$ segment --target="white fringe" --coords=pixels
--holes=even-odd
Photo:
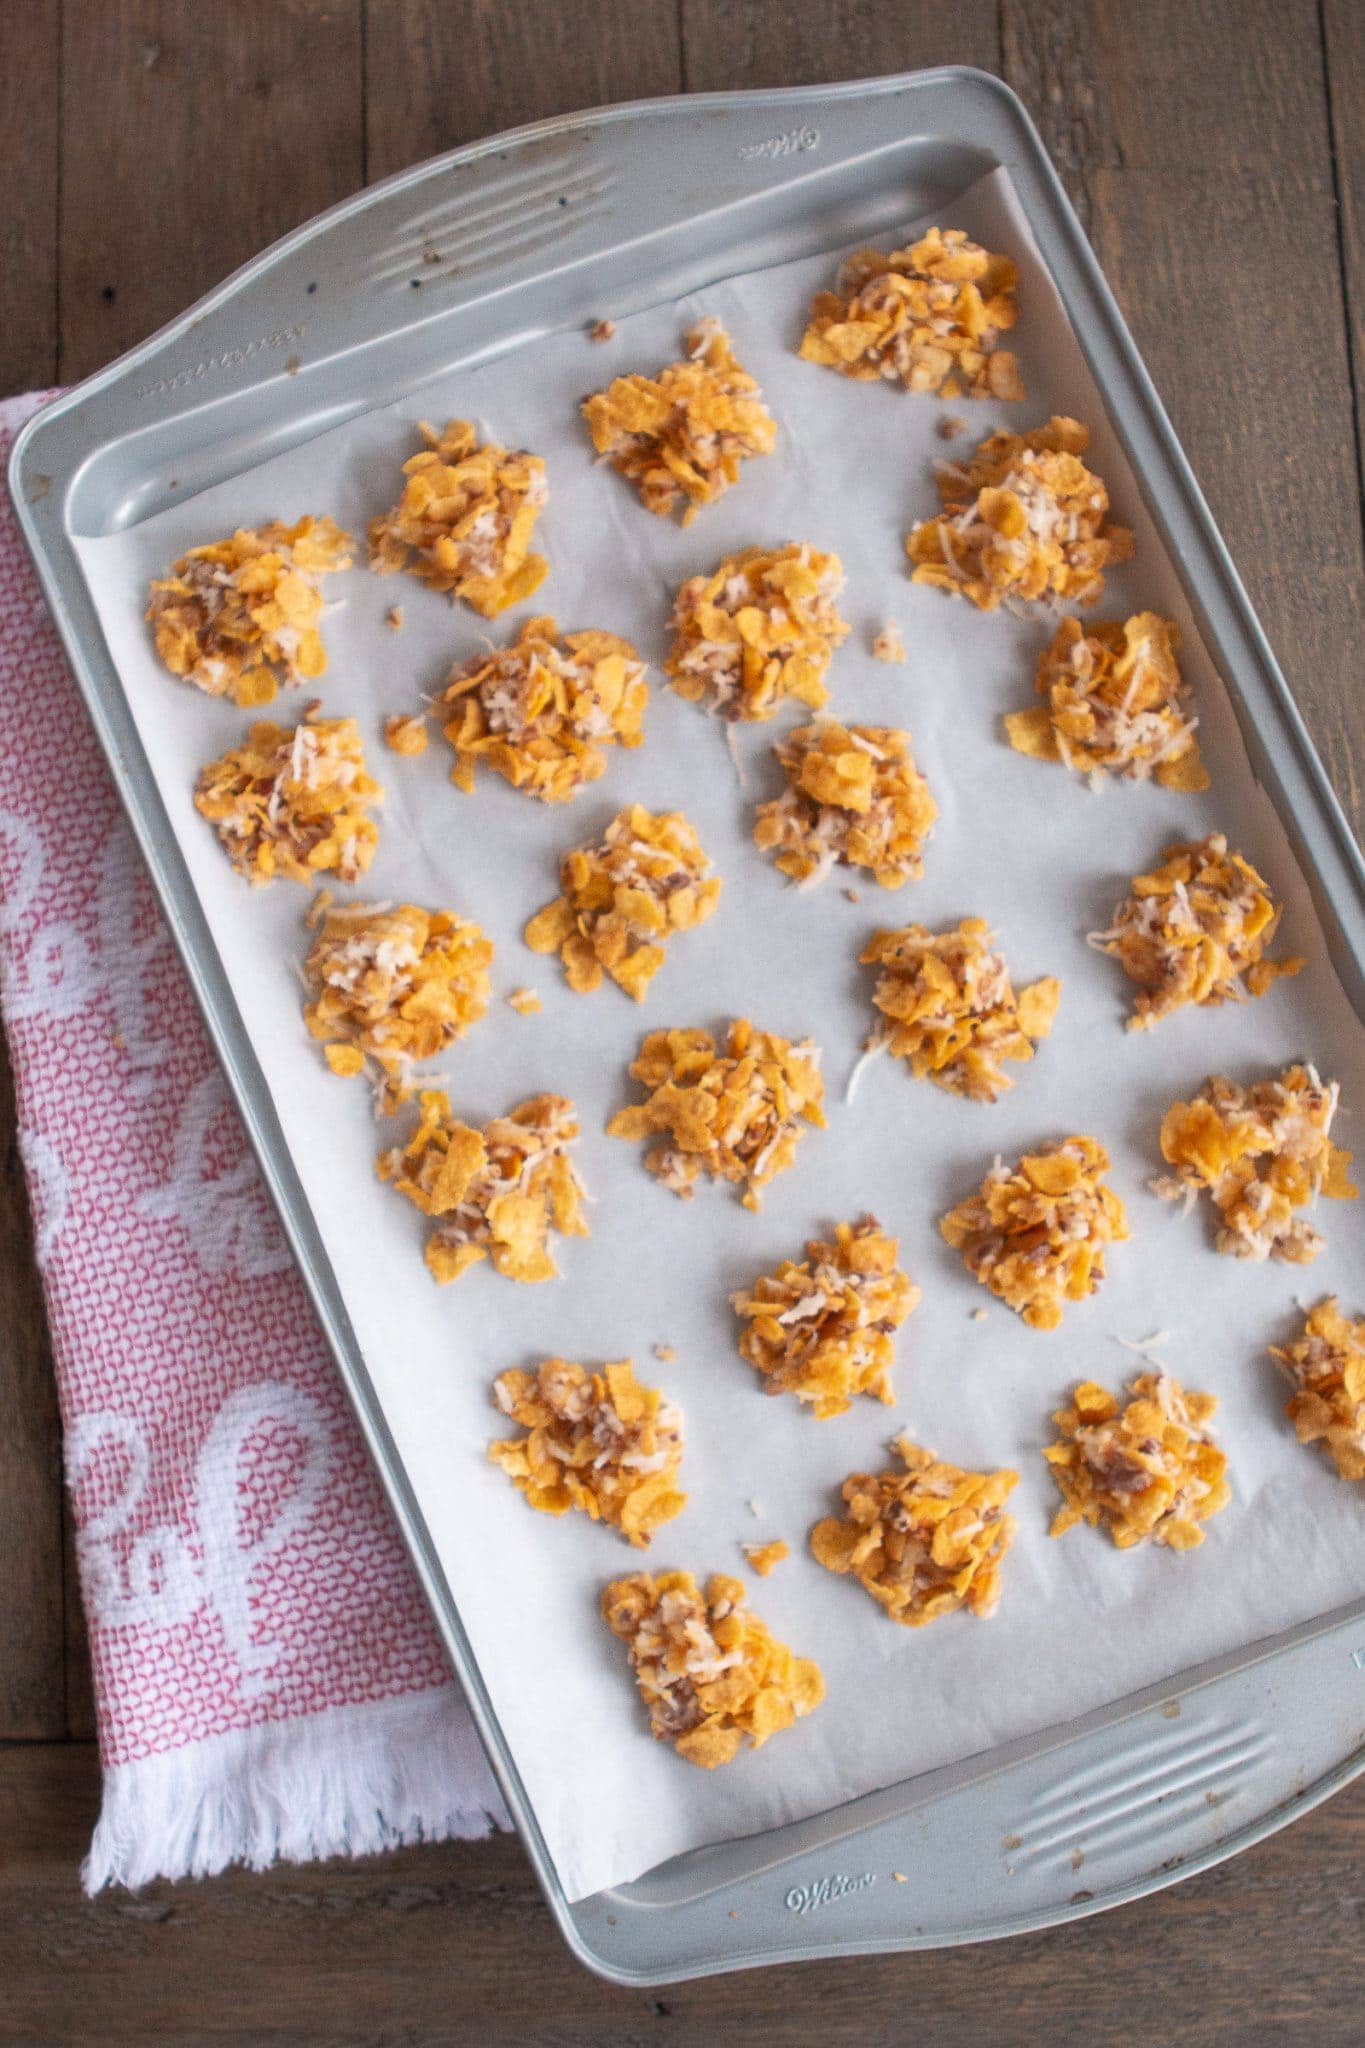
[[[101,1811],[81,1877],[88,1895],[114,1883],[135,1889],[155,1878],[209,1877],[236,1863],[260,1871],[279,1861],[300,1862],[340,1855],[364,1855],[414,1843],[477,1838],[510,1823],[459,1689],[451,1684],[414,1696],[322,1712],[204,1739],[174,1751],[106,1770]]]

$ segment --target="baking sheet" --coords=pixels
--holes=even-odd
[[[1292,1332],[1296,1297],[1357,1296],[1365,1205],[1323,1204],[1327,1248],[1311,1270],[1216,1259],[1205,1213],[1185,1217],[1147,1192],[1163,1108],[1217,1070],[1245,1080],[1304,1056],[1343,1082],[1342,1143],[1365,1085],[1363,1032],[1332,973],[1306,888],[1268,801],[1255,785],[1233,719],[1007,182],[995,173],[942,216],[1019,259],[1024,405],[941,403],[842,380],[794,356],[810,294],[834,269],[829,257],[780,266],[622,320],[607,347],[574,331],[460,372],[118,535],[77,545],[110,646],[410,1480],[567,1897],[577,1899],[694,1847],[781,1824],[1049,1725],[1339,1605],[1359,1593],[1365,1503],[1292,1436],[1266,1345]],[[299,1018],[305,891],[247,889],[191,806],[198,767],[237,738],[247,716],[169,681],[140,621],[147,581],[185,549],[238,525],[329,511],[357,534],[392,501],[417,418],[455,415],[546,457],[552,496],[536,533],[552,573],[532,603],[491,626],[406,578],[334,578],[324,708],[358,716],[385,799],[378,856],[356,895],[441,904],[477,918],[497,943],[491,1014],[442,1063],[460,1111],[480,1120],[543,1088],[573,1096],[585,1130],[576,1158],[593,1200],[591,1240],[552,1240],[562,1278],[521,1288],[483,1267],[439,1291],[419,1260],[426,1221],[374,1179],[370,1164],[393,1130],[372,1122],[367,1088],[330,1077]],[[737,734],[748,782],[739,786],[719,728],[654,681],[642,750],[610,752],[608,774],[567,807],[539,807],[489,775],[470,798],[451,789],[443,741],[412,762],[382,748],[381,719],[438,687],[448,666],[537,610],[627,634],[657,664],[676,584],[736,546],[802,537],[842,555],[851,632],[829,675],[840,717],[908,726],[941,811],[921,883],[797,893],[750,843],[752,806],[781,786],[768,749],[800,710]],[[944,409],[966,414],[975,437],[1068,410],[1093,426],[1092,461],[1137,540],[1136,559],[1111,577],[1102,616],[1150,606],[1180,619],[1213,788],[1201,797],[1086,783],[1007,750],[999,716],[1032,701],[1032,669],[1052,623],[980,613],[907,581],[903,533],[938,505],[931,468]],[[651,1741],[619,1648],[595,1616],[600,1585],[637,1566],[744,1571],[739,1544],[781,1535],[795,1554],[751,1599],[777,1633],[823,1664],[829,1693],[818,1713],[720,1773],[703,1775]],[[639,1092],[625,1072],[645,1030],[738,1016],[823,1047],[831,1128],[809,1134],[755,1217],[709,1185],[684,1205],[643,1173],[642,1148],[605,1138],[607,1116]],[[689,1506],[642,1558],[599,1526],[536,1516],[485,1458],[493,1374],[555,1353],[590,1361],[630,1355],[684,1407]],[[1185,1383],[1217,1392],[1235,1497],[1197,1554],[1126,1553],[1086,1529],[1050,1543],[1049,1412],[1084,1375],[1116,1385],[1143,1365],[1119,1344],[1167,1330],[1160,1354]],[[902,1427],[960,1464],[1018,1466],[1016,1539],[998,1615],[905,1632],[805,1553],[807,1528]],[[974,913],[994,921],[1018,985],[1052,972],[1065,984],[1054,1034],[999,1105],[973,1106],[874,1062],[849,1105],[843,1088],[872,1016],[860,945],[878,923],[946,923]],[[1280,947],[1307,955],[1307,970],[1257,1003],[1174,1017],[1147,1035],[1124,1034],[1130,985],[1083,940],[1167,842],[1224,826],[1287,903]],[[737,1353],[728,1293],[833,1224],[872,1209],[892,1231],[925,1299],[900,1334],[894,1410],[867,1401],[830,1423],[763,1394]],[[721,316],[781,425],[777,452],[685,531],[648,517],[623,481],[591,463],[576,401],[616,373],[673,359],[683,326],[703,311]],[[629,801],[687,810],[726,883],[718,915],[678,941],[640,1008],[613,990],[578,998],[519,942],[525,918],[556,893],[556,859]],[[1052,1333],[1034,1333],[972,1282],[935,1225],[993,1159],[1083,1129],[1105,1141],[1133,1228],[1101,1292]],[[869,642],[888,617],[902,624],[909,665],[875,663]],[[519,1019],[500,1000],[522,983],[540,990],[544,1013]]]

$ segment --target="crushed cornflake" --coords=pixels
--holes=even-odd
[[[888,620],[873,638],[871,650],[874,658],[885,663],[894,664],[904,664],[907,659],[907,653],[899,624],[894,620]]]
[[[370,567],[381,575],[408,568],[433,589],[459,597],[488,618],[531,596],[549,571],[544,557],[529,551],[533,528],[549,494],[544,464],[539,457],[491,443],[480,445],[473,422],[451,420],[441,433],[426,422],[418,422],[426,447],[402,466],[405,482],[397,504],[369,526]]]
[[[926,782],[914,760],[909,733],[886,727],[843,724],[823,713],[813,723],[793,729],[772,748],[789,784],[782,796],[757,808],[753,840],[762,851],[776,850],[776,865],[805,888],[817,886],[836,864],[869,869],[882,887],[895,888],[923,874],[922,852],[939,812]]]
[[[1002,1508],[1019,1477],[1017,1471],[972,1472],[954,1466],[902,1436],[892,1444],[905,1469],[853,1474],[843,1484],[844,1515],[822,1519],[811,1531],[811,1549],[819,1564],[838,1574],[852,1573],[894,1621],[917,1628],[964,1608],[983,1619],[993,1614],[1000,1597],[1000,1566],[1013,1540],[1017,1523]]]
[[[942,459],[935,465],[944,512],[915,526],[905,542],[915,581],[934,585],[990,610],[1004,598],[1086,604],[1102,595],[1105,569],[1132,556],[1132,533],[1107,524],[1108,496],[1105,486],[1080,460],[1090,440],[1089,430],[1073,419],[1058,416],[1023,437],[1003,431],[985,439],[967,464]]]
[[[850,631],[835,602],[845,580],[839,559],[800,541],[770,551],[755,547],[726,557],[711,574],[688,578],[677,593],[671,624],[674,645],[664,666],[676,694],[729,721],[759,722],[770,718],[788,696],[817,711],[829,698],[824,678],[833,653]]]
[[[589,331],[589,338],[596,343],[602,343],[611,340],[616,332],[616,323],[608,317],[597,321],[592,325]]]
[[[1271,1354],[1295,1388],[1285,1410],[1301,1443],[1323,1442],[1342,1480],[1365,1480],[1365,1319],[1352,1321],[1341,1314],[1335,1297],[1326,1298],[1308,1312],[1301,1337],[1288,1347],[1271,1347]]]
[[[1181,638],[1176,623],[1146,611],[1122,621],[1097,621],[1084,626],[1075,616],[1065,616],[1038,662],[1035,687],[1046,703],[1005,716],[1009,744],[1024,755],[1057,761],[1100,786],[1109,775],[1136,781],[1152,779],[1172,791],[1199,792],[1210,786],[1196,735],[1197,721],[1185,715],[1190,692],[1176,661]]]
[[[939,1224],[944,1240],[962,1252],[967,1269],[1032,1327],[1045,1330],[1059,1326],[1065,1303],[1083,1300],[1097,1289],[1105,1274],[1106,1245],[1129,1237],[1123,1202],[1100,1177],[1110,1164],[1107,1152],[1093,1137],[1081,1135],[1058,1141],[1020,1159],[1013,1169],[998,1160],[975,1193],[947,1213]]]
[[[506,999],[509,1006],[520,1015],[529,1015],[539,1013],[543,1007],[538,992],[529,987],[520,987],[510,992]]]
[[[776,1566],[790,1555],[789,1545],[783,1540],[777,1539],[764,1544],[743,1544],[741,1548],[751,1568],[762,1578],[769,1577]]]
[[[1015,993],[1006,963],[985,920],[973,917],[936,934],[921,924],[875,932],[860,956],[861,963],[880,968],[872,1002],[886,1020],[868,1042],[868,1050],[883,1048],[906,1060],[915,1079],[929,1079],[945,1091],[990,1103],[1013,1085],[1001,1062],[1031,1060],[1036,1043],[1049,1035],[1061,993],[1061,980],[1047,976]]]
[[[921,1300],[921,1292],[898,1267],[898,1240],[883,1233],[873,1217],[857,1225],[837,1224],[833,1241],[809,1240],[805,1261],[782,1260],[773,1274],[760,1276],[749,1289],[733,1293],[730,1304],[746,1323],[739,1340],[740,1355],[762,1375],[765,1393],[792,1392],[821,1419],[844,1413],[859,1393],[889,1404],[894,1400],[890,1375],[894,1357],[894,1334]]]
[[[960,415],[948,414],[940,417],[936,424],[935,430],[938,437],[945,441],[951,441],[958,438],[968,430],[968,421]]]
[[[1013,400],[1025,395],[1015,354],[998,346],[1000,335],[1015,326],[1018,271],[1013,261],[974,244],[962,230],[931,227],[919,241],[890,253],[871,248],[856,249],[839,267],[835,290],[816,293],[800,356],[859,380],[885,379],[913,392]]]
[[[636,487],[647,511],[667,517],[680,499],[685,504],[681,524],[688,525],[700,507],[718,499],[737,481],[742,461],[772,452],[777,424],[762,401],[756,380],[743,369],[719,320],[707,316],[684,335],[685,358],[664,368],[656,379],[635,373],[617,378],[607,388],[583,400],[582,409],[597,454]]]
[[[688,1498],[676,1484],[683,1448],[682,1415],[657,1389],[640,1385],[629,1359],[591,1370],[556,1357],[543,1362],[536,1372],[517,1369],[504,1372],[493,1382],[493,1405],[528,1434],[490,1442],[488,1454],[536,1509],[556,1516],[576,1508],[618,1530],[636,1547],[647,1547],[654,1530],[681,1512]]]
[[[646,1168],[681,1198],[691,1198],[700,1175],[744,1185],[743,1206],[756,1211],[760,1206],[759,1191],[793,1162],[804,1124],[825,1127],[819,1050],[808,1040],[797,1043],[756,1029],[746,1018],[731,1023],[722,1052],[712,1034],[700,1028],[655,1031],[647,1036],[628,1072],[649,1091],[645,1103],[620,1110],[607,1124],[608,1135],[629,1140],[657,1138],[645,1158]]]
[[[569,986],[577,992],[592,992],[600,986],[604,973],[638,1002],[665,960],[665,946],[675,933],[693,929],[712,915],[720,897],[721,880],[710,873],[710,861],[683,812],[652,813],[634,804],[617,813],[600,841],[570,849],[560,860],[561,895],[536,914],[525,927],[524,941],[535,954],[560,953]]]
[[[1090,1380],[1077,1386],[1070,1405],[1053,1413],[1060,1439],[1042,1450],[1064,1499],[1049,1532],[1058,1537],[1083,1520],[1092,1527],[1104,1524],[1120,1550],[1148,1541],[1176,1550],[1194,1549],[1205,1540],[1202,1524],[1228,1504],[1227,1461],[1205,1427],[1219,1404],[1213,1394],[1188,1392],[1171,1375],[1161,1372],[1141,1375],[1132,1382],[1128,1404]]]
[[[625,1643],[655,1739],[671,1743],[680,1757],[707,1769],[730,1762],[745,1742],[755,1748],[818,1706],[824,1696],[824,1679],[815,1661],[796,1657],[747,1607],[743,1582],[725,1575],[711,1575],[704,1596],[691,1572],[673,1571],[655,1576],[640,1572],[607,1585],[601,1597],[601,1614],[613,1633]]]
[[[526,620],[513,643],[470,658],[452,669],[435,707],[447,715],[443,730],[457,757],[450,778],[463,792],[473,791],[476,767],[481,761],[517,788],[547,803],[567,801],[606,771],[605,747],[618,743],[629,749],[640,745],[647,698],[646,666],[628,641],[596,628],[560,637],[554,619],[547,615]]]
[[[429,742],[425,718],[420,714],[395,714],[385,719],[384,732],[386,745],[397,754],[412,757],[424,753]]]
[[[546,1245],[550,1230],[576,1237],[590,1234],[581,1208],[586,1196],[567,1151],[580,1132],[572,1102],[548,1093],[531,1098],[479,1129],[454,1118],[447,1093],[432,1089],[419,1095],[420,1119],[408,1143],[379,1155],[378,1173],[437,1224],[425,1247],[425,1261],[438,1283],[451,1282],[478,1261],[489,1257],[498,1272],[517,1281],[537,1282],[553,1278],[557,1269]]]
[[[280,683],[298,685],[323,675],[328,662],[317,624],[323,609],[322,577],[351,566],[351,538],[329,518],[304,517],[290,527],[277,520],[259,529],[240,529],[222,541],[193,549],[176,561],[169,576],[152,582],[147,613],[158,655],[170,672],[211,696],[228,696],[242,708],[263,706],[274,698]]]
[[[354,718],[330,720],[315,717],[313,705],[294,728],[263,721],[252,723],[243,742],[203,768],[195,787],[194,806],[216,829],[231,862],[253,884],[267,884],[278,877],[307,882],[329,871],[352,883],[369,867],[377,845],[378,829],[367,808],[382,799],[383,791],[366,770],[359,728]]]
[[[1358,1191],[1347,1176],[1352,1154],[1333,1144],[1328,1136],[1338,1107],[1339,1084],[1322,1081],[1312,1065],[1295,1065],[1244,1088],[1221,1076],[1212,1076],[1189,1102],[1177,1101],[1164,1116],[1160,1138],[1163,1157],[1176,1173],[1153,1180],[1153,1190],[1166,1199],[1183,1199],[1188,1210],[1202,1190],[1209,1192],[1222,1220],[1215,1239],[1218,1252],[1259,1261],[1272,1257],[1295,1263],[1310,1263],[1324,1247],[1319,1232],[1294,1212],[1322,1196],[1354,1200]]]
[[[652,1348],[655,1357],[662,1362],[669,1363],[675,1362],[677,1354],[673,1346],[665,1343],[656,1343]]]
[[[1240,855],[1229,852],[1226,837],[1217,832],[1200,841],[1168,845],[1160,868],[1134,878],[1129,895],[1116,909],[1109,929],[1089,935],[1092,947],[1117,958],[1138,989],[1129,1029],[1144,1029],[1186,1005],[1214,1006],[1264,995],[1278,977],[1296,975],[1306,963],[1297,955],[1274,964],[1263,957],[1282,916],[1263,877]]]
[[[316,935],[303,972],[311,997],[303,1012],[309,1031],[322,1042],[329,1066],[338,1073],[359,1073],[371,1062],[380,1076],[379,1105],[391,1112],[413,1093],[413,1067],[460,1040],[488,1008],[493,947],[478,925],[445,911],[429,911],[414,905],[331,904],[324,897],[315,908]]]

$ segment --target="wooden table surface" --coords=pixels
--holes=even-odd
[[[534,117],[638,95],[821,81],[956,62],[1000,72],[1029,105],[1093,240],[1358,833],[1365,773],[1365,719],[1354,691],[1363,607],[1360,377],[1365,356],[1365,11],[1360,0],[213,0],[0,0],[0,393],[79,379],[145,335],[273,238],[359,186],[445,148]],[[75,1877],[98,1801],[90,1691],[60,1488],[59,1430],[6,1070],[0,1077],[0,2041],[691,2043],[1021,2043],[1358,2044],[1365,2036],[1365,1780],[1260,1849],[1149,1901],[1065,1929],[972,1950],[754,1973],[642,1996],[601,1987],[563,1953],[515,1841],[506,1839],[83,1901]]]

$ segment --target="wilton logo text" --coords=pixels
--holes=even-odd
[[[785,1894],[784,1903],[789,1911],[801,1915],[805,1915],[847,1895],[871,1887],[876,1881],[875,1873],[866,1872],[853,1875],[840,1874],[815,1880],[809,1885],[792,1887]]]

